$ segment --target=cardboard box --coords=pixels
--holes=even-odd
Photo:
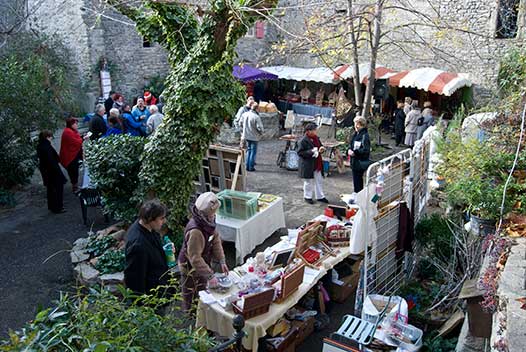
[[[298,328],[293,327],[285,337],[281,338],[267,339],[266,344],[267,351],[272,352],[294,352],[296,347],[296,338],[298,334]],[[279,343],[270,343],[269,341],[279,341]],[[281,339],[277,340],[276,339]]]
[[[359,281],[360,277],[360,273],[353,273],[353,274],[339,279],[342,283],[340,284],[332,282],[329,286],[329,290],[330,296],[332,301],[339,303],[343,303],[356,291]]]
[[[292,327],[294,328],[295,327],[299,329],[298,334],[296,340],[296,345],[299,345],[308,337],[314,332],[315,323],[315,319],[314,317],[310,317],[303,321],[296,320],[292,321]]]

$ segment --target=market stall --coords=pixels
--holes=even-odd
[[[248,215],[237,216],[238,218],[233,217],[231,213],[220,212],[217,217],[216,221],[218,231],[223,241],[231,242],[235,242],[236,254],[236,263],[242,263],[244,257],[250,253],[255,247],[263,242],[276,231],[285,227],[285,220],[283,208],[283,198],[271,195],[264,195],[252,193],[247,193],[247,195],[253,195],[255,200],[258,203],[256,213],[245,219]],[[233,197],[235,194],[238,198],[232,202],[238,202],[238,205],[232,205],[232,207],[244,207],[238,193],[229,192]]]
[[[316,68],[301,68],[286,66],[271,66],[261,68],[266,71],[273,73],[281,80],[285,80],[295,82],[303,82],[299,94],[289,91],[279,97],[277,105],[280,111],[285,113],[289,110],[293,110],[297,114],[313,116],[319,115],[331,119],[334,112],[335,94],[336,87],[334,85],[338,84],[340,80],[334,77],[334,70],[322,67]]]
[[[201,291],[196,320],[196,325],[206,328],[223,336],[231,336],[234,332],[231,322],[235,314],[241,312],[245,317],[245,331],[248,335],[242,340],[244,348],[254,351],[258,351],[259,339],[267,334],[267,330],[282,318],[298,303],[300,299],[316,286],[319,280],[338,264],[345,260],[350,254],[348,243],[350,230],[348,218],[343,221],[322,215],[314,219],[301,229],[289,231],[288,236],[282,237],[280,242],[251,258],[244,264],[230,271],[227,281],[231,281],[231,286],[223,290],[215,290]],[[330,239],[335,242],[325,242],[319,238]],[[267,295],[269,289],[273,293]]]

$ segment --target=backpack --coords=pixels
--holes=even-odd
[[[423,126],[424,122],[424,117],[422,116],[418,118],[417,123],[418,126]]]

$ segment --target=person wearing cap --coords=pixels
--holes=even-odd
[[[157,101],[157,100],[154,95],[150,92],[149,91],[145,91],[144,94],[144,99],[145,103],[147,106],[156,105]]]
[[[303,188],[305,201],[310,204],[314,204],[313,197],[315,192],[318,201],[325,203],[328,203],[323,191],[323,164],[322,155],[325,150],[317,134],[317,125],[313,123],[310,123],[305,126],[305,133],[303,137],[298,143],[298,147],[297,151],[299,158],[299,177],[304,179],[304,183]]]
[[[167,274],[168,268],[161,238],[160,232],[166,221],[167,207],[155,199],[143,203],[139,211],[139,219],[134,222],[129,228],[126,237],[126,245],[125,249],[126,263],[124,271],[124,280],[126,287],[138,294],[150,294],[153,290],[159,286],[167,284],[168,280]]]
[[[192,216],[185,229],[183,243],[178,258],[178,264],[181,274],[181,283],[183,298],[183,311],[190,311],[192,303],[198,296],[198,292],[205,289],[209,281],[211,285],[217,285],[217,278],[213,277],[214,271],[211,267],[213,262],[217,262],[220,266],[223,273],[228,273],[228,268],[226,264],[225,257],[220,237],[216,229],[216,224],[215,220],[216,212],[219,209],[220,203],[216,195],[211,192],[207,192],[200,195],[192,208]]]

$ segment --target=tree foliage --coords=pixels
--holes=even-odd
[[[34,146],[32,142],[31,133],[43,129],[54,129],[64,111],[71,111],[74,105],[73,92],[74,72],[67,63],[68,54],[59,43],[47,41],[28,35],[19,34],[20,38],[6,49],[0,53],[0,120],[0,188],[7,189],[26,182],[32,174],[36,165],[34,158]]]
[[[195,10],[176,2],[143,2],[143,8],[131,8],[116,0],[108,0],[120,11],[136,22],[138,31],[150,40],[158,42],[168,50],[171,71],[167,79],[164,94],[166,104],[163,110],[165,117],[162,126],[147,143],[143,154],[140,175],[142,193],[156,196],[170,208],[169,223],[173,229],[181,225],[187,217],[187,202],[194,189],[193,182],[198,173],[202,157],[218,131],[220,123],[226,118],[233,115],[243,99],[243,88],[231,75],[237,40],[244,35],[247,29],[258,17],[252,10],[266,11],[275,5],[277,1],[238,0],[234,1],[220,0],[210,1],[203,15],[199,17]]]

